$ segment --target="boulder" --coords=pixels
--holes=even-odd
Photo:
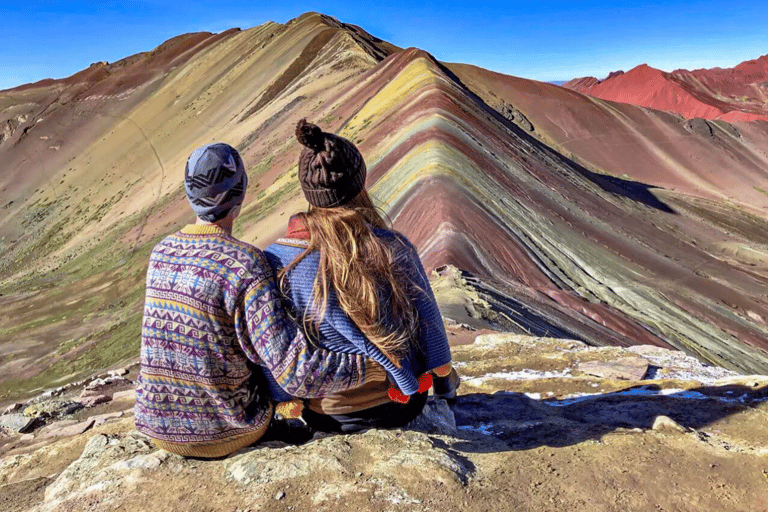
[[[686,433],[688,430],[672,419],[669,416],[660,415],[655,418],[652,428],[653,430],[658,431],[674,433]]]
[[[89,429],[94,425],[95,421],[92,417],[88,420],[71,425],[63,426],[59,428],[54,428],[46,432],[45,437],[72,437],[83,433]]]
[[[119,418],[123,416],[122,410],[117,412],[107,413],[99,415],[94,416],[91,418],[95,421],[95,425],[100,425],[105,423],[109,420]]]
[[[126,399],[135,400],[136,394],[136,390],[134,389],[127,390],[116,392],[112,394],[112,400],[119,400]]]
[[[108,376],[104,378],[99,378],[95,379],[89,383],[85,386],[85,390],[92,391],[100,391],[110,387],[114,387],[130,385],[131,381],[120,376]]]
[[[583,373],[607,379],[632,380],[642,380],[648,371],[649,365],[648,361],[640,357],[626,357],[610,361],[591,361],[580,363],[577,369]]]
[[[689,131],[705,137],[713,137],[713,131],[712,126],[707,120],[700,118],[693,118],[688,120],[684,122],[684,127]]]
[[[119,368],[121,369],[112,370],[107,373],[111,377],[121,377],[128,374],[130,369],[126,368]]]
[[[18,411],[24,407],[24,404],[20,403],[15,403],[11,405],[10,405],[4,409],[2,415],[10,414]]]
[[[92,396],[80,397],[77,401],[87,408],[92,407],[96,405],[108,402],[112,400],[112,397],[107,395],[94,395]]]
[[[32,417],[22,414],[12,413],[6,415],[0,416],[0,427],[5,428],[17,433],[27,433],[34,429],[39,423],[38,417]]]
[[[50,432],[67,427],[80,423],[78,420],[70,419],[68,420],[62,420],[51,423],[40,428],[37,435],[43,436]]]
[[[24,410],[24,415],[31,417],[40,417],[44,418],[49,417],[55,418],[72,414],[84,408],[82,404],[75,401],[63,399],[49,399],[27,406]]]
[[[344,481],[344,475],[359,474],[386,483],[384,487],[402,492],[402,486],[418,475],[428,474],[434,483],[442,482],[442,485],[464,485],[472,477],[474,469],[467,461],[439,443],[434,443],[425,433],[409,431],[370,430],[364,433],[342,436],[330,436],[302,445],[276,449],[253,449],[225,460],[226,476],[234,482],[248,488],[297,480],[312,476],[326,483]]]
[[[431,434],[436,434],[454,436],[458,434],[455,417],[446,400],[430,397],[421,414],[410,423],[407,427],[408,430],[413,430]]]

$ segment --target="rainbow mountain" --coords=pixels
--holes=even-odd
[[[367,187],[394,224],[415,243],[427,268],[445,277],[435,289],[446,320],[464,329],[490,329],[577,339],[592,345],[652,345],[683,350],[709,363],[748,373],[768,373],[768,172],[768,123],[686,119],[671,113],[594,98],[550,84],[499,74],[469,65],[439,62],[425,50],[399,48],[356,27],[315,12],[281,24],[269,22],[252,29],[182,35],[152,50],[112,63],[99,62],[67,79],[43,81],[0,92],[0,307],[0,402],[6,402],[137,358],[147,255],[158,239],[194,219],[182,189],[185,159],[197,145],[225,140],[240,150],[249,173],[249,192],[234,234],[262,248],[282,234],[290,214],[306,208],[295,174],[300,147],[292,135],[297,120],[306,118],[357,143],[368,165]]]

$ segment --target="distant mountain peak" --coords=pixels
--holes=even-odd
[[[764,102],[760,84],[768,81],[768,54],[755,59],[743,62],[732,68],[717,68],[689,70],[677,69],[671,72],[662,71],[645,63],[636,66],[625,73],[612,71],[604,80],[598,81],[590,77],[573,79],[562,86],[572,90],[603,99],[673,112],[688,118],[698,117],[734,121],[744,121],[756,119],[768,120],[768,107]]]

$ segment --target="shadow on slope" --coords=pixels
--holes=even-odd
[[[447,67],[433,58],[434,62],[441,70],[448,77],[464,90],[468,97],[487,113],[528,144],[536,148],[541,152],[560,160],[570,169],[575,171],[581,176],[592,182],[604,191],[614,195],[621,196],[655,209],[668,213],[677,213],[656,197],[651,191],[654,187],[645,183],[592,172],[573,160],[545,144],[519,127],[495,109],[489,105],[478,95],[462,82],[460,78]]]
[[[689,390],[664,391],[657,385],[643,385],[618,392],[561,399],[535,400],[523,394],[507,392],[498,392],[494,394],[472,394],[460,396],[452,407],[461,440],[452,447],[457,450],[480,453],[514,450],[525,450],[541,446],[559,447],[573,445],[589,440],[598,440],[604,435],[619,429],[652,429],[657,416],[667,416],[676,422],[683,430],[704,428],[727,417],[756,407],[768,400],[768,388],[755,389],[742,385],[706,386]],[[699,437],[706,438],[708,434],[698,433]]]
[[[609,193],[627,198],[651,208],[667,213],[675,214],[676,212],[666,204],[658,199],[651,190],[656,187],[640,182],[597,173],[590,171],[579,164],[561,155],[569,164],[576,171],[582,176],[599,186],[602,190]]]

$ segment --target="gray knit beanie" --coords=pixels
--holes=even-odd
[[[214,222],[222,219],[228,215],[233,209],[241,204],[244,198],[248,180],[241,157],[237,151],[229,145],[224,143],[215,143],[203,146],[193,151],[187,162],[185,172],[185,190],[191,206],[198,218],[208,222]]]
[[[354,199],[364,188],[367,171],[362,155],[353,143],[346,139],[323,131],[317,126],[302,119],[296,127],[296,137],[304,147],[299,158],[298,175],[301,186],[307,201],[314,206],[324,208],[340,206]]]

